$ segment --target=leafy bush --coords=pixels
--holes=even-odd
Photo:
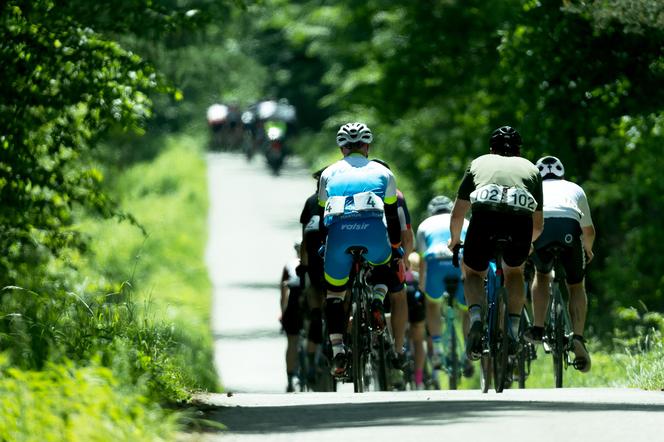
[[[168,414],[157,405],[149,403],[140,388],[136,390],[118,381],[110,369],[98,366],[78,367],[71,362],[66,362],[60,365],[48,364],[43,371],[24,371],[7,367],[7,356],[2,356],[3,367],[0,382],[0,440],[47,441],[78,440],[93,441],[150,441],[171,440],[176,429],[175,415]]]

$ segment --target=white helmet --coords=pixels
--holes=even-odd
[[[350,143],[361,142],[369,144],[373,141],[373,136],[371,130],[363,123],[356,122],[354,123],[349,123],[342,125],[337,133],[336,140],[339,147],[343,147]]]
[[[543,179],[554,178],[562,178],[565,172],[564,167],[562,163],[557,157],[551,156],[546,156],[541,158],[536,162],[536,166],[538,169]]]

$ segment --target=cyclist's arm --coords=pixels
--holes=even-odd
[[[304,231],[304,227],[303,225],[302,232],[302,236],[300,248],[300,261],[301,265],[306,266],[308,265],[308,252],[305,233]]]
[[[396,181],[392,173],[386,168],[387,178],[384,200],[384,212],[387,224],[389,240],[393,248],[398,248],[401,244],[401,225],[398,210],[398,202]]]
[[[593,259],[594,255],[593,250],[593,246],[596,234],[594,225],[586,226],[582,228],[583,237],[582,235],[583,246],[587,257],[587,262],[589,262]]]
[[[397,203],[395,196],[394,199],[391,203],[388,203],[389,199],[386,197],[384,208],[385,218],[386,216],[388,234],[391,245],[394,248],[398,248],[401,244],[401,228],[399,220]]]
[[[287,282],[289,278],[288,270],[285,266],[282,273],[280,288],[281,293],[280,300],[280,306],[282,315],[286,309],[288,302],[288,298],[289,290]]]
[[[450,218],[450,231],[451,237],[448,245],[451,251],[455,246],[461,242],[461,235],[464,224],[465,216],[471,206],[470,201],[457,197],[452,210]]]
[[[540,236],[543,231],[544,225],[544,219],[542,210],[538,210],[533,213],[533,227],[532,238],[531,242],[533,242]]]
[[[404,249],[404,256],[406,257],[410,255],[414,250],[414,235],[412,229],[401,230],[401,235],[402,245]],[[407,259],[405,262],[408,268],[409,266]]]
[[[533,196],[537,204],[535,211],[533,213],[533,229],[531,242],[533,242],[540,236],[543,231],[544,226],[543,209],[543,193],[542,178],[539,173],[535,173],[534,185],[533,192]]]

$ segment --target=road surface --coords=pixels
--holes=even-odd
[[[225,390],[237,392],[286,392],[285,357],[286,337],[280,333],[279,283],[283,267],[287,261],[296,257],[293,244],[301,235],[299,216],[305,201],[315,190],[316,183],[309,173],[294,159],[287,161],[281,175],[276,177],[269,173],[262,157],[256,157],[249,164],[242,155],[223,153],[208,155],[209,220],[209,236],[206,258],[213,287],[212,328],[215,340],[215,363]]]

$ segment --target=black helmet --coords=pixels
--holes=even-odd
[[[439,195],[432,198],[428,204],[427,209],[429,216],[435,215],[441,213],[451,213],[453,206],[453,201],[445,195]]]
[[[564,167],[562,163],[557,157],[551,156],[545,156],[536,161],[536,165],[543,179],[560,179],[564,177],[565,171]]]
[[[522,143],[522,138],[517,130],[510,126],[503,126],[494,130],[491,135],[489,142],[490,149],[495,153],[506,156],[511,156],[520,155],[520,150]]]

